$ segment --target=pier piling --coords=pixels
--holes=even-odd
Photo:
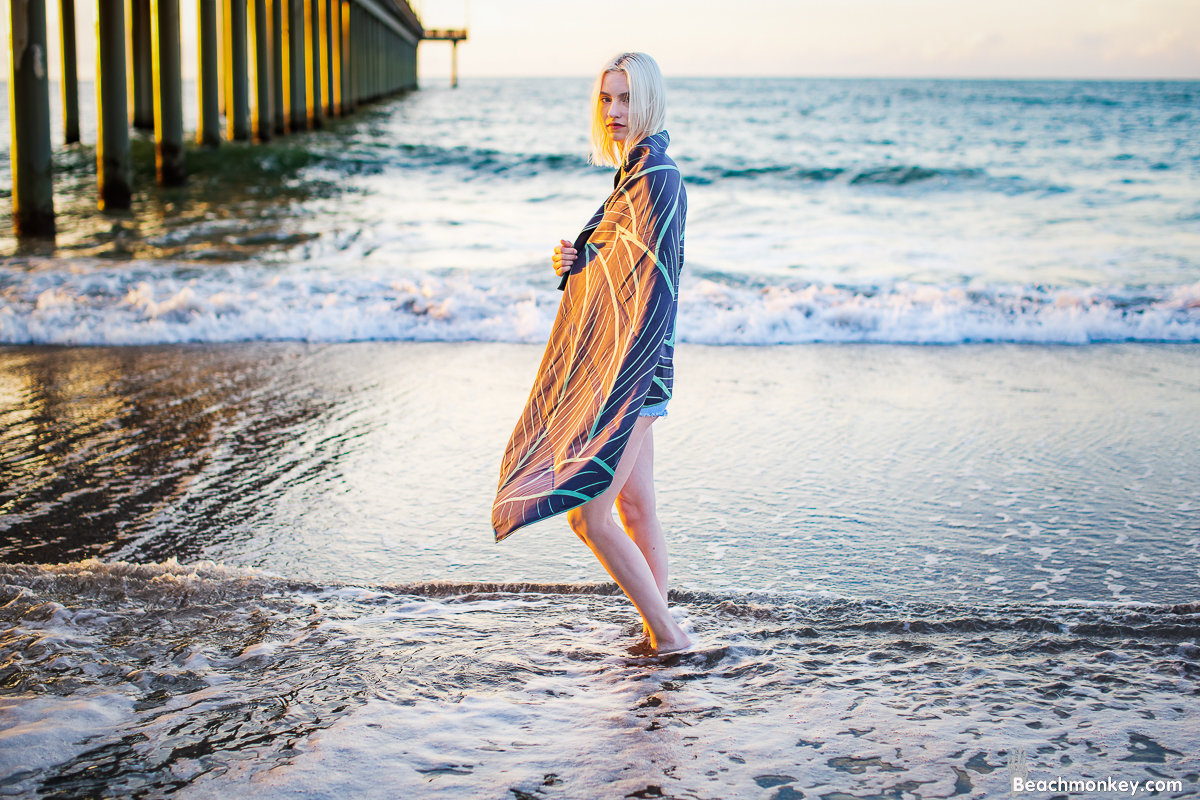
[[[288,132],[290,101],[290,86],[288,66],[289,50],[287,16],[288,0],[272,0],[270,5],[272,21],[271,56],[272,65],[271,70],[273,113],[272,112],[274,134],[282,135]]]
[[[218,30],[218,0],[198,0],[198,43],[199,73],[198,90],[200,111],[197,141],[206,146],[219,146],[221,142],[220,119],[220,102],[221,90],[219,73],[221,45]]]
[[[442,40],[451,42],[451,88],[457,88],[458,84],[457,51],[458,43],[467,39],[467,31],[463,29],[444,29],[440,30],[425,30],[423,36],[424,40]]]
[[[317,13],[315,19],[317,23],[316,34],[316,53],[317,81],[319,96],[317,104],[321,120],[330,117],[330,103],[331,93],[329,79],[329,42],[328,35],[329,29],[328,0],[313,0]]]
[[[261,142],[268,141],[273,134],[272,113],[273,109],[272,94],[272,42],[271,38],[272,18],[271,10],[272,0],[252,0],[253,9],[250,15],[250,36],[254,67],[251,121],[255,140]]]
[[[341,44],[340,21],[341,21],[340,0],[324,0],[328,6],[328,31],[329,53],[328,63],[329,99],[329,116],[337,117],[342,116],[340,76]]]
[[[152,16],[155,140],[156,144],[156,170],[158,182],[165,186],[178,186],[186,182],[183,143],[182,59],[181,52],[179,0],[151,0]]]
[[[319,27],[319,0],[302,0],[304,16],[305,58],[304,68],[305,72],[307,125],[310,129],[322,128],[320,66]]]
[[[225,67],[227,135],[230,140],[246,141],[250,139],[248,55],[247,38],[247,0],[225,0],[224,8],[225,20]]]
[[[216,147],[222,142],[221,113],[225,113],[227,139],[265,141],[275,135],[321,127],[326,120],[346,115],[365,103],[416,86],[416,47],[423,38],[450,39],[453,47],[467,36],[465,31],[425,31],[407,0],[197,0],[199,120],[197,142]],[[106,210],[128,209],[133,201],[130,126],[154,130],[157,181],[167,187],[185,183],[180,0],[96,0],[96,85],[98,206]],[[55,234],[47,63],[46,0],[8,0],[11,26],[9,88],[14,227],[20,237]],[[75,0],[59,0],[64,136],[67,144],[80,141]],[[455,50],[453,83],[458,83]]]
[[[152,24],[151,0],[129,0],[130,43],[131,49],[130,57],[132,72],[130,76],[129,87],[132,97],[132,109],[130,122],[135,128],[143,130],[154,130],[154,96]]]
[[[354,112],[354,97],[350,87],[350,78],[351,74],[350,63],[350,21],[351,7],[350,0],[340,0],[339,7],[341,43],[340,47],[341,93],[341,111],[343,115]]]
[[[293,132],[308,130],[307,93],[307,83],[305,65],[305,0],[281,0],[287,7],[289,34],[289,55],[286,66],[289,82],[289,129]]]
[[[14,225],[19,236],[34,237],[54,236],[55,230],[49,110],[49,88],[47,70],[47,45],[46,0],[11,0],[10,35],[12,45],[9,76],[9,111],[12,124],[11,160],[13,177],[12,197]]]
[[[363,18],[366,14],[355,4],[351,3],[351,39],[355,44],[351,57],[353,80],[353,90],[355,99],[360,104],[365,92],[366,80],[364,69],[365,55],[367,47]]]
[[[99,195],[99,208],[104,209],[126,209],[130,207],[132,195],[128,111],[126,82],[125,19],[123,0],[97,0],[97,72],[96,77],[98,138],[96,151]]]
[[[76,31],[76,24],[74,0],[60,0],[60,40],[62,77],[60,86],[62,95],[64,131],[64,140],[66,144],[76,143],[80,141]]]

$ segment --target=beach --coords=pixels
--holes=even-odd
[[[259,797],[415,796],[490,797],[661,796],[665,797],[926,796],[994,796],[1007,793],[1013,777],[1180,781],[1171,797],[1195,791],[1195,647],[1178,641],[1195,633],[1195,608],[901,604],[814,597],[675,595],[699,643],[693,652],[651,659],[630,656],[627,645],[638,627],[623,598],[579,586],[317,587],[216,567],[126,567],[85,564],[54,571],[5,567],[5,582],[33,585],[39,596],[9,637],[56,655],[26,687],[37,695],[4,700],[9,793],[76,797],[90,792],[221,797],[233,786]]]
[[[686,177],[690,205],[673,400],[653,429],[657,500],[671,555],[672,609],[697,644],[688,652],[655,657],[637,648],[641,619],[560,516],[495,542],[488,522],[504,447],[526,399],[558,302],[548,249],[592,215],[612,176],[583,162],[585,125],[571,118],[548,124],[537,142],[507,133],[503,122],[586,100],[586,81],[484,81],[401,96],[319,133],[200,162],[191,188],[141,192],[130,215],[105,217],[84,201],[85,166],[59,187],[72,228],[54,251],[0,243],[0,760],[0,795],[26,797],[462,797],[895,798],[1005,796],[1018,778],[1046,784],[1032,796],[1192,796],[1200,792],[1197,690],[1200,618],[1200,447],[1200,191],[1195,82],[681,80],[673,85],[672,151]]]
[[[696,591],[826,591],[849,596],[949,601],[971,598],[1177,603],[1196,597],[1196,416],[1200,347],[1113,345],[1086,348],[989,345],[942,348],[855,345],[743,348],[681,346],[679,390],[668,417],[655,425],[659,505],[672,549],[674,585]],[[597,582],[607,577],[561,519],[533,527],[511,542],[494,545],[487,523],[502,452],[541,354],[535,345],[397,342],[312,345],[286,343],[125,348],[6,348],[1,355],[5,380],[5,562],[210,560],[313,582]]]
[[[1194,776],[1196,627],[1195,451],[1196,347],[863,346],[680,349],[680,396],[655,429],[662,514],[673,558],[675,605],[699,643],[695,652],[652,659],[630,653],[641,621],[559,517],[495,545],[486,524],[499,453],[540,352],[531,345],[430,343],[281,344],[104,349],[7,349],[1,354],[11,406],[32,412],[5,425],[6,559],[65,566],[4,566],[7,606],[9,756],[22,791],[167,791],[217,798],[235,781],[266,797],[394,796],[397,790],[500,797],[511,789],[545,798],[661,790],[673,797],[792,796],[782,792],[997,794],[1005,790],[1010,754],[1024,752],[1031,775]],[[94,540],[71,536],[84,515]],[[98,491],[63,495],[63,481]],[[84,732],[86,746],[63,747]]]

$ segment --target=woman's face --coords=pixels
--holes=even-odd
[[[622,71],[606,72],[602,81],[600,97],[601,110],[604,115],[607,129],[613,141],[624,142],[628,134],[629,86],[626,74]]]

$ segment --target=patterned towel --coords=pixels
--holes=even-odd
[[[506,448],[491,519],[497,542],[521,527],[581,505],[607,490],[642,405],[660,404],[671,397],[673,377],[672,363],[680,272],[683,260],[686,196],[678,167],[666,153],[670,136],[664,131],[645,138],[631,149],[610,196],[592,218],[576,243],[580,253],[570,274],[547,347],[526,406]]]

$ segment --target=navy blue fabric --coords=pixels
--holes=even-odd
[[[666,153],[670,136],[664,131],[639,141],[630,151],[613,192],[581,232],[578,242],[579,257],[563,282],[564,294],[531,395],[506,449],[491,521],[498,541],[521,527],[581,505],[607,490],[641,408],[669,400],[673,389],[673,353],[686,212],[686,194],[677,166]]]

